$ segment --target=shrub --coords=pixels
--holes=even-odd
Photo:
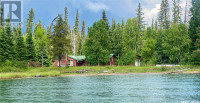
[[[6,61],[0,64],[0,72],[18,72],[25,71],[26,70],[28,66],[27,67],[27,62],[25,61],[12,61],[6,60]]]
[[[28,66],[33,67],[41,67],[40,63],[30,60],[28,63]]]
[[[166,71],[168,69],[164,66],[162,66],[161,69],[162,71]]]

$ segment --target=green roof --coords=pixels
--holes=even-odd
[[[78,61],[82,61],[85,60],[86,57],[82,55],[83,56],[74,56],[70,55],[67,57],[69,57]],[[114,54],[110,54],[109,58],[112,58]]]
[[[67,56],[78,61],[82,61],[85,60],[85,56]]]

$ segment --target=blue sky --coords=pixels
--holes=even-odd
[[[86,28],[90,26],[96,21],[97,21],[101,18],[102,14],[102,10],[106,10],[106,12],[109,22],[110,25],[113,17],[117,22],[121,22],[121,21],[123,17],[125,21],[129,18],[137,17],[136,16],[136,11],[135,11],[137,7],[139,2],[141,3],[143,10],[146,23],[150,24],[151,23],[151,19],[157,17],[159,6],[161,2],[161,0],[23,0],[23,22],[25,22],[27,18],[28,12],[32,7],[35,13],[35,18],[34,23],[38,22],[39,19],[43,22],[41,23],[46,25],[44,26],[50,25],[51,21],[59,14],[63,14],[64,16],[64,8],[67,7],[68,9],[68,22],[71,26],[71,28],[73,27],[75,20],[76,13],[77,7],[79,10],[79,27],[81,30],[81,26],[82,20],[85,20],[86,24]],[[184,1],[186,0],[181,0],[181,4],[184,8]]]

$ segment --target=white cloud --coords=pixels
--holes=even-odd
[[[144,15],[144,20],[148,23],[146,24],[150,25],[153,18],[155,19],[157,16],[159,11],[160,5],[161,4],[155,4],[155,7],[151,9],[145,8],[143,9]]]
[[[92,11],[97,13],[98,12],[102,10],[108,10],[109,9],[108,6],[101,2],[100,1],[96,2],[92,2],[88,0],[88,1],[85,2],[86,8]]]

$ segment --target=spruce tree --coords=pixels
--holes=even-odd
[[[77,43],[80,35],[79,34],[79,19],[78,8],[77,10],[75,22],[73,33],[73,49],[74,47],[73,52],[75,56],[78,52],[76,50],[77,47],[78,49],[77,45],[78,47],[78,43]]]
[[[47,43],[47,38],[46,31],[44,27],[42,27],[40,19],[39,21],[35,26],[34,31],[34,35],[35,35],[33,40],[34,40],[35,47],[36,53],[36,58],[37,62],[38,62],[43,66],[41,67],[45,66],[49,66],[49,60],[47,54],[47,47],[46,49]]]
[[[26,38],[25,42],[26,40],[27,54],[27,59],[29,60],[33,60],[34,62],[36,58],[34,57],[36,57],[34,43],[32,37],[33,26],[34,12],[32,8],[31,8],[30,12],[29,10],[28,18],[26,22]]]
[[[143,18],[144,14],[142,11],[141,4],[139,2],[138,7],[136,10],[137,13],[136,13],[138,21],[138,25],[140,30],[140,32],[144,29],[145,25],[144,27],[144,19],[143,21],[144,17]]]
[[[189,34],[192,41],[191,46],[191,52],[192,52],[197,49],[195,46],[197,38],[198,38],[198,32],[197,34],[198,29],[200,26],[200,12],[199,14],[200,8],[200,1],[198,0],[193,0],[192,3],[192,9],[191,7],[192,16],[189,23],[190,24],[189,27]]]
[[[170,18],[169,20],[170,16],[169,12],[170,12],[168,0],[162,0],[160,7],[160,9],[158,17],[159,24],[160,28],[165,30],[166,29],[170,28]]]
[[[180,0],[173,0],[173,7],[172,11],[173,13],[172,17],[173,21],[172,19],[173,23],[178,24],[176,23],[181,23],[181,11]]]
[[[117,40],[115,40],[115,36],[116,34],[114,32],[116,24],[114,19],[112,19],[112,24],[109,30],[109,33],[111,45],[111,53],[114,53],[115,46],[114,42]]]
[[[21,61],[27,60],[27,55],[26,46],[24,41],[24,37],[22,35],[20,23],[17,27],[15,32],[16,36],[15,44],[16,48],[16,57],[15,55],[16,59],[16,60]]]
[[[78,52],[80,56],[81,55],[83,54],[83,45],[85,41],[85,21],[83,19],[82,24],[82,28],[80,37],[78,42],[79,42]]]
[[[98,20],[100,21],[94,23],[92,27],[90,27],[87,38],[86,42],[84,46],[84,49],[87,63],[91,65],[97,65],[95,64],[101,65],[99,64],[104,64],[104,65],[108,63],[109,59],[110,51],[110,44],[109,33],[107,29],[106,28],[107,25],[105,21],[101,19],[102,20]]]
[[[135,62],[136,55],[138,52],[139,36],[139,31],[138,22],[137,18],[132,18],[134,19],[128,19],[126,25],[125,24],[123,32],[122,45],[123,43],[122,55],[120,59],[122,59],[119,61],[121,61],[123,65],[127,65],[132,64]]]
[[[59,67],[61,67],[61,63],[60,62],[63,54],[67,53],[70,49],[71,47],[71,43],[69,42],[71,42],[69,38],[67,38],[67,35],[69,35],[66,29],[65,28],[64,21],[61,16],[62,15],[58,15],[58,18],[56,19],[56,23],[53,28],[54,29],[53,34],[54,35],[50,35],[49,40],[49,46],[53,47],[51,48],[50,49],[50,50],[52,54],[52,56],[56,59],[58,59],[59,63]]]
[[[113,40],[114,38],[113,45],[113,49],[114,47],[113,52],[115,54],[119,60],[120,58],[120,57],[122,54],[122,47],[123,49],[122,41],[122,37],[123,33],[122,35],[123,31],[123,28],[122,30],[121,25],[122,24],[118,23],[115,28],[114,31]],[[119,62],[118,64],[120,64]]]
[[[102,18],[106,23],[106,29],[109,30],[109,24],[106,14],[106,13],[104,9],[102,13]]]

